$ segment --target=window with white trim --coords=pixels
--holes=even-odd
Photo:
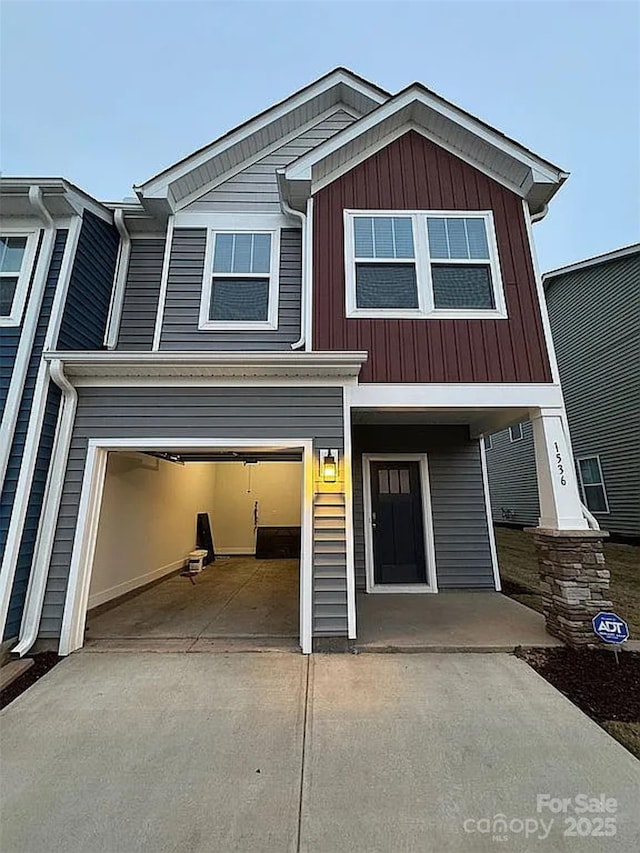
[[[514,425],[509,428],[510,442],[512,443],[523,439],[523,428],[521,423],[519,423]]]
[[[20,324],[25,303],[35,250],[37,232],[3,232],[0,236],[0,325],[8,326]]]
[[[345,210],[346,316],[383,317],[485,318],[492,317],[507,317],[491,211],[475,212],[443,211],[365,211]]]
[[[278,297],[279,231],[215,231],[211,230],[208,237],[199,325],[199,329],[240,330],[265,329],[278,329]]]
[[[484,436],[485,450],[488,450],[487,451],[492,449],[492,434],[488,434]]]
[[[603,474],[599,456],[577,458],[579,478],[582,493],[585,504],[592,513],[609,514],[609,509]]]

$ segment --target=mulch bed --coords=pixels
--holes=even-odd
[[[566,648],[520,650],[515,654],[527,663],[589,716],[599,723],[610,721],[640,723],[640,652],[620,651],[618,665],[612,650],[577,650]]]
[[[21,676],[13,682],[4,690],[0,692],[0,709],[5,707],[31,686],[55,666],[62,658],[58,656],[55,652],[43,652],[33,656],[33,665]]]

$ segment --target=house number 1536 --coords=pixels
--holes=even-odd
[[[561,485],[566,486],[566,479],[564,475],[564,468],[562,462],[563,462],[561,452],[560,454],[558,443],[554,441],[554,445],[556,453],[556,463],[560,476],[560,481]]]

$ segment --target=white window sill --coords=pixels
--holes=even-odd
[[[491,319],[509,319],[507,314],[495,309],[442,310],[435,310],[428,312],[416,310],[386,309],[382,310],[364,309],[354,309],[346,314],[346,318],[389,319],[407,319],[432,320],[455,319],[465,320],[474,319],[486,320]]]
[[[0,327],[18,327],[21,323],[21,317],[16,315],[8,315],[0,317]]]
[[[265,330],[272,331],[277,331],[279,325],[268,322],[241,322],[208,321],[199,323],[198,330],[217,331],[261,331]]]

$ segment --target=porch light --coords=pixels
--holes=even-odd
[[[335,483],[337,479],[337,452],[334,456],[335,451],[331,450],[321,451],[322,461],[322,478],[325,483]]]

